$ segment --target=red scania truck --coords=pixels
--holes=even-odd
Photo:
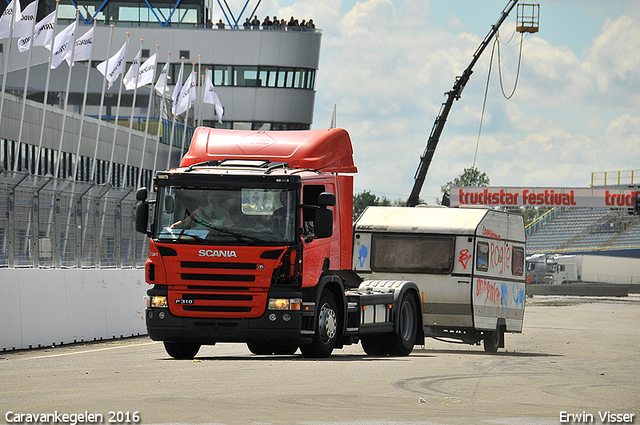
[[[177,168],[160,172],[154,177],[155,200],[149,200],[145,187],[137,192],[136,229],[150,236],[150,253],[146,265],[146,282],[154,286],[147,292],[146,326],[150,339],[163,341],[169,356],[181,359],[193,358],[202,345],[211,345],[221,342],[244,342],[254,354],[292,354],[299,348],[305,357],[327,357],[336,348],[362,340],[364,348],[375,346],[375,354],[409,355],[415,344],[422,344],[424,340],[419,290],[414,282],[400,281],[358,289],[362,281],[352,269],[353,225],[352,221],[354,164],[351,139],[344,129],[275,132],[224,130],[200,127],[195,132],[189,150]]]

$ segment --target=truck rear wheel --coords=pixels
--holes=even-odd
[[[411,294],[407,292],[403,296],[400,306],[400,310],[398,316],[398,332],[390,335],[389,354],[400,356],[408,356],[412,351],[417,337],[418,327],[418,312],[415,300]]]
[[[180,343],[165,341],[164,346],[167,353],[172,357],[179,360],[193,359],[200,349],[201,345],[196,343]]]
[[[300,347],[303,356],[311,358],[322,358],[330,356],[336,344],[338,338],[339,324],[337,304],[332,293],[325,290],[320,298],[319,307],[317,311],[316,324],[316,328],[312,343]]]

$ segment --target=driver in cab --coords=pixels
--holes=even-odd
[[[198,226],[204,228],[217,228],[233,226],[233,223],[227,210],[220,205],[220,198],[218,194],[214,192],[207,192],[207,205],[199,207],[190,215],[186,218],[171,225],[171,228],[184,229],[190,229]]]

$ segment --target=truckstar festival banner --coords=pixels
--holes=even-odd
[[[581,188],[501,187],[452,187],[450,197],[450,206],[475,206],[501,206],[580,207],[599,207],[622,208],[633,208],[636,193],[640,194],[640,188],[635,190],[627,189]]]

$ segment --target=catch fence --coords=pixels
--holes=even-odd
[[[114,187],[110,185],[35,175],[25,172],[1,171],[0,179],[0,268],[143,268],[148,254],[148,237],[135,231],[135,189]]]

